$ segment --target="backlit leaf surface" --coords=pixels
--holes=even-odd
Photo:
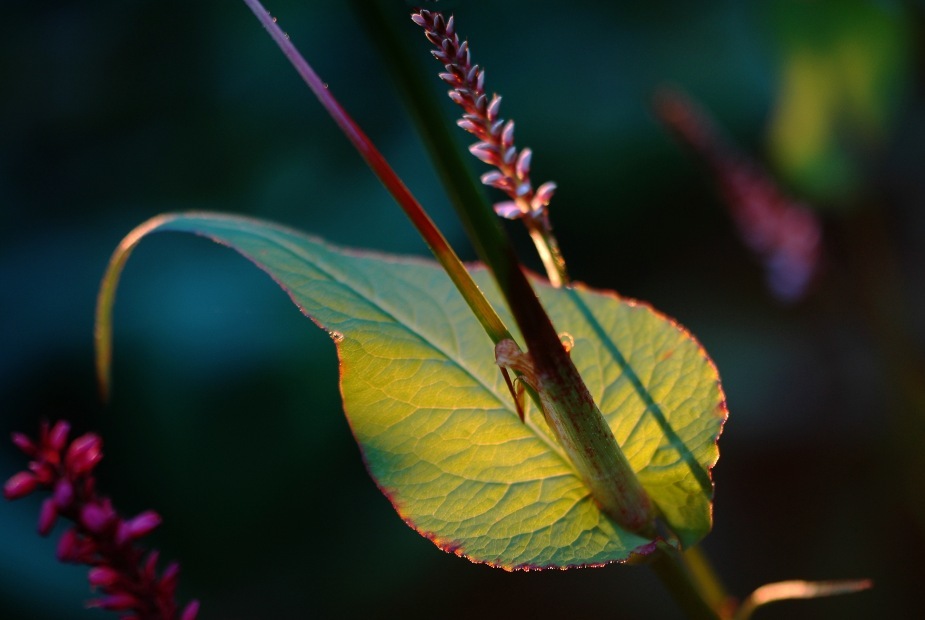
[[[104,280],[98,333],[105,351],[110,331],[108,314],[119,273],[133,246],[150,232],[169,230],[196,233],[237,250],[272,276],[305,314],[333,336],[341,362],[341,386],[346,414],[372,476],[406,522],[440,547],[474,560],[509,569],[586,566],[626,560],[634,553],[646,553],[652,541],[628,532],[603,515],[533,407],[522,424],[494,359],[493,345],[441,268],[431,261],[340,250],[317,239],[267,222],[222,215],[196,214],[162,215],[137,228],[121,245]],[[711,528],[712,484],[709,471],[719,457],[716,442],[727,412],[715,368],[697,342],[679,326],[647,306],[587,288],[553,289],[537,278],[533,282],[558,331],[573,338],[572,357],[642,483],[684,547],[699,541]],[[510,327],[514,327],[487,272],[475,267],[475,279]]]

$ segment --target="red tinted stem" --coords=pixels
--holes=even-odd
[[[299,52],[258,0],[244,0],[245,4],[249,7],[335,122],[400,206],[446,271],[488,334],[495,343],[512,336],[487,300],[476,285],[462,263],[438,228],[368,137],[332,95],[325,84]]]

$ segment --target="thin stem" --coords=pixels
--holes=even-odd
[[[321,80],[258,0],[243,0],[260,21],[313,93],[404,211],[426,242],[494,343],[513,338],[505,325],[479,289],[462,263],[440,231],[372,142],[340,105]]]
[[[696,545],[684,551],[683,558],[688,568],[692,579],[697,585],[704,598],[713,609],[719,610],[721,614],[734,607],[735,603],[734,599],[730,596],[715,570],[700,545]]]
[[[677,603],[686,613],[691,620],[722,620],[720,613],[708,600],[703,590],[698,586],[689,567],[680,552],[664,543],[660,543],[654,559],[650,565],[671,594]]]
[[[551,284],[557,288],[569,285],[569,278],[564,260],[555,237],[551,232],[540,227],[531,220],[526,220],[527,228],[546,271]]]
[[[467,212],[482,219],[473,228],[477,233],[488,232],[475,238],[477,243],[486,253],[488,265],[520,328],[541,383],[534,387],[545,396],[544,402],[555,403],[550,411],[545,411],[551,427],[581,477],[604,512],[627,530],[645,535],[654,531],[656,514],[649,498],[616,442],[613,433],[594,401],[515,256],[508,240],[495,221],[485,227],[483,213],[467,207]],[[322,82],[257,0],[244,0],[265,27],[332,117],[348,137],[418,229],[496,344],[511,338],[484,297],[436,227],[371,142],[334,99]]]
[[[872,588],[872,582],[867,579],[857,580],[829,581],[812,582],[796,580],[767,584],[755,590],[741,605],[735,614],[734,620],[750,620],[752,615],[759,607],[781,600],[808,599],[855,593]]]
[[[609,426],[597,406],[524,273],[507,236],[499,224],[495,211],[480,201],[454,203],[481,257],[491,271],[514,316],[526,343],[532,367],[540,381],[535,387],[543,402],[552,405],[544,409],[551,428],[581,477],[604,512],[627,530],[646,535],[654,531],[655,510],[647,494],[618,445]],[[471,148],[490,160],[502,145],[506,154],[500,161],[504,165],[514,164],[517,180],[526,180],[530,156],[524,152],[513,158],[513,126],[508,120],[496,144],[480,143]],[[454,59],[463,55],[463,64],[468,65],[467,53],[454,35],[453,28],[440,14],[422,11],[411,18],[423,28],[432,42],[448,36],[447,50],[453,49]],[[555,186],[548,183],[531,194],[529,219],[546,221],[544,210]],[[405,89],[412,106],[419,117],[436,126],[439,120],[419,109],[429,104],[428,98],[418,95],[425,90],[409,79]],[[494,116],[499,103],[488,104],[483,93],[479,93],[473,111],[486,121],[501,122]],[[388,46],[382,53],[393,66],[402,63],[401,46]],[[438,166],[449,166],[452,162],[443,155],[448,149],[435,149]],[[479,85],[479,68],[471,66],[466,73],[474,75],[476,90]],[[467,87],[468,95],[458,92],[462,100],[471,99],[475,91]],[[483,133],[496,131],[488,127],[480,120]],[[432,127],[438,136],[443,132],[438,128]]]

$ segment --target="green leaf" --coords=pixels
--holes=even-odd
[[[304,313],[333,336],[341,363],[341,386],[346,414],[372,477],[405,521],[444,550],[509,570],[601,565],[652,551],[652,541],[621,529],[600,511],[534,407],[522,424],[494,359],[494,346],[443,271],[431,261],[341,250],[300,233],[265,222],[216,214],[162,215],[135,229],[117,249],[101,289],[97,331],[101,372],[108,371],[111,308],[120,271],[133,247],[148,233],[169,230],[199,234],[237,250],[272,276]],[[554,289],[535,277],[535,286],[557,329],[573,338],[572,356],[630,462],[667,524],[685,547],[698,542],[711,528],[712,483],[709,472],[719,456],[716,443],[727,412],[715,368],[691,334],[647,306],[583,287]],[[485,269],[475,267],[473,275],[492,303],[500,309],[500,296]]]

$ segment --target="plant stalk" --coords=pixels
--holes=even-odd
[[[681,553],[665,543],[660,543],[656,555],[650,565],[677,603],[686,613],[691,620],[725,620],[718,609],[712,605],[703,589],[698,583],[690,567]]]
[[[528,231],[546,271],[551,284],[557,288],[569,285],[569,278],[564,260],[555,237],[550,230],[545,230],[530,218],[525,218]]]
[[[245,4],[249,7],[329,114],[403,210],[445,270],[495,344],[512,336],[438,228],[368,137],[340,105],[323,82],[258,0],[244,0]]]
[[[617,444],[612,432],[571,360],[549,318],[528,281],[495,212],[484,199],[478,187],[466,173],[466,164],[461,161],[445,120],[435,111],[440,109],[429,89],[422,84],[416,64],[405,49],[403,39],[391,31],[391,21],[377,1],[355,5],[368,26],[371,38],[376,42],[412,112],[441,177],[449,185],[448,192],[477,252],[492,273],[522,333],[540,382],[536,389],[544,393],[544,401],[554,405],[549,414],[551,428],[581,477],[604,512],[629,531],[654,536],[656,511],[637,477]]]
[[[683,559],[687,567],[692,580],[702,594],[703,598],[712,609],[719,611],[721,616],[725,617],[729,611],[735,608],[736,602],[734,598],[729,595],[724,585],[700,545],[696,545],[687,549],[683,553]]]

